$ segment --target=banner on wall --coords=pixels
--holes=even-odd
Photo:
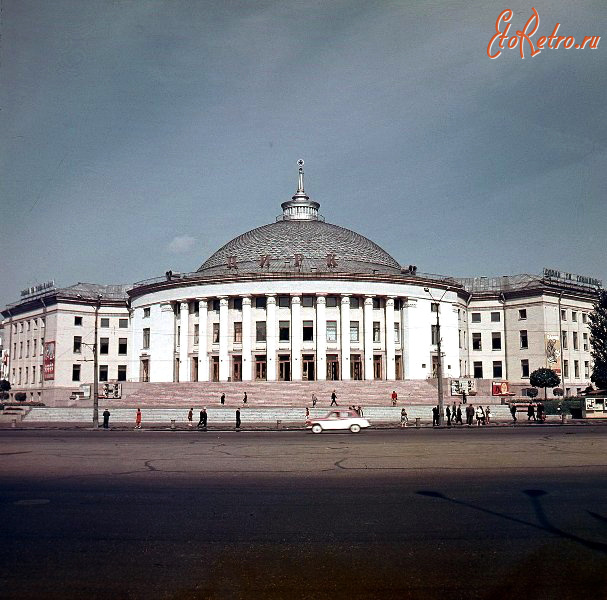
[[[458,379],[451,379],[451,396],[460,395],[464,392],[469,396],[473,396],[476,395],[476,381],[473,379],[463,378]]]
[[[44,347],[44,360],[43,364],[44,372],[44,381],[54,380],[55,368],[55,352],[56,344],[54,340],[49,342],[45,342]]]
[[[553,370],[560,375],[561,373],[561,364],[560,360],[561,354],[561,342],[558,335],[550,334],[545,334],[545,341],[546,367]]]
[[[514,393],[510,391],[510,386],[508,381],[492,381],[492,396],[503,396],[514,395]]]

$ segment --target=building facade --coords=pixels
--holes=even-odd
[[[320,205],[306,196],[301,164],[298,189],[292,199],[282,204],[283,213],[274,223],[254,229],[228,242],[204,262],[196,272],[185,274],[168,272],[162,277],[127,286],[83,284],[31,294],[2,310],[4,346],[8,356],[5,367],[14,392],[24,391],[30,400],[84,396],[93,378],[93,349],[97,343],[99,383],[145,384],[154,382],[380,380],[425,379],[438,376],[440,338],[443,377],[506,381],[521,387],[527,385],[530,372],[546,365],[561,373],[565,390],[573,394],[590,384],[591,363],[588,318],[596,293],[596,283],[575,283],[550,276],[522,276],[459,279],[418,273],[416,266],[402,266],[378,245],[355,232],[325,222],[318,212]]]

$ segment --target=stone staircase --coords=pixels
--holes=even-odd
[[[305,418],[305,407],[247,407],[241,408],[241,418],[243,429],[249,424],[266,425],[275,427],[278,420],[285,424],[303,425]],[[92,424],[92,408],[50,408],[34,407],[24,419],[26,423],[71,423]],[[187,408],[142,408],[143,427],[149,424],[170,426],[172,419],[179,428],[187,427]],[[368,419],[372,425],[379,424],[399,424],[401,407],[383,406],[364,407],[364,417]],[[207,407],[209,426],[235,424],[235,406],[231,407]],[[136,408],[114,408],[110,406],[110,425],[135,425]],[[431,405],[412,405],[406,407],[410,425],[414,424],[418,416],[424,424],[432,421]],[[511,420],[508,406],[500,405],[491,405],[492,421],[507,422]],[[311,418],[323,416],[329,411],[327,407],[310,409]],[[198,421],[198,414],[202,404],[194,404],[194,426]],[[102,405],[99,416],[102,423]]]
[[[399,405],[426,404],[437,403],[437,389],[427,380],[407,380],[405,381],[370,381],[276,382],[221,382],[146,383],[121,400],[108,400],[111,406],[167,407],[178,406],[217,406],[223,392],[226,396],[226,406],[241,406],[244,393],[248,395],[248,406],[253,407],[273,406],[288,407],[311,406],[311,397],[313,393],[318,397],[318,406],[329,407],[332,390],[336,391],[338,405],[347,407],[352,404],[366,406],[391,406],[391,396],[393,389],[397,392]]]

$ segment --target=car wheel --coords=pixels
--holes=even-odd
[[[352,424],[350,427],[350,431],[353,433],[357,433],[360,432],[361,428],[358,424]]]
[[[312,426],[312,432],[317,434],[322,432],[322,427],[318,424],[316,424]]]

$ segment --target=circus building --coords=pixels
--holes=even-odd
[[[420,273],[415,265],[402,265],[376,243],[353,231],[325,221],[319,211],[320,203],[310,198],[304,188],[303,161],[299,161],[298,189],[291,199],[281,203],[282,214],[272,223],[245,232],[218,249],[193,273],[166,272],[163,276],[124,287],[82,284],[60,289],[52,286],[25,296],[2,311],[4,348],[8,351],[7,371],[14,390],[59,406],[68,398],[83,399],[95,376],[91,350],[97,342],[97,379],[104,389],[119,383],[121,398],[137,393],[150,384],[213,382],[224,385],[254,385],[260,382],[312,382],[317,385],[378,386],[406,389],[406,382],[429,382],[439,374],[439,360],[445,380],[473,379],[481,389],[503,379],[522,389],[528,384],[529,373],[540,366],[552,366],[563,375],[563,385],[574,392],[589,384],[591,363],[587,320],[599,281],[567,281],[554,274],[461,279]]]

